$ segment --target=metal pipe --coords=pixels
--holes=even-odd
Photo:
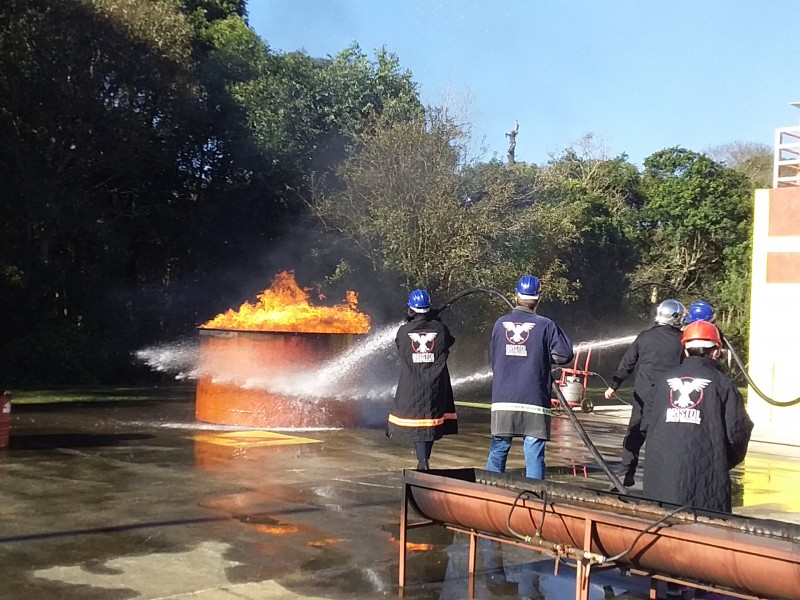
[[[677,507],[645,499],[473,469],[423,472],[404,471],[404,480],[411,506],[424,518],[465,529],[511,536],[507,523],[518,533],[535,539],[538,530],[542,539],[556,545],[571,546],[593,555],[613,557],[618,564],[664,577],[676,577],[755,597],[779,600],[800,600],[800,526],[770,520],[749,518],[698,510],[684,510],[670,515]],[[522,490],[529,494],[515,507],[515,498]]]

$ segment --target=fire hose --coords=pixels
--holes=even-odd
[[[552,386],[558,400],[587,448],[618,492],[627,495],[628,491],[622,483],[614,474],[609,467],[600,453],[594,445],[572,410],[555,381]],[[492,294],[500,298],[513,310],[514,305],[502,292],[495,288],[484,286],[475,286],[458,293],[447,301],[439,308],[434,311],[438,314],[462,298],[468,295],[480,292]]]
[[[750,376],[743,363],[728,339],[720,332],[724,344],[729,351],[735,362],[744,376],[748,384],[760,398],[772,406],[781,407],[788,407],[800,404],[800,397],[794,399],[789,401],[777,401],[769,397],[758,388]]]

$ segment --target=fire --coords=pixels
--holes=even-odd
[[[357,292],[347,291],[345,303],[327,307],[309,305],[309,294],[297,285],[292,271],[285,271],[277,274],[269,287],[258,296],[258,301],[254,304],[245,301],[235,313],[232,308],[200,326],[204,329],[222,329],[277,332],[359,334],[368,333],[370,329],[370,320],[369,316],[357,310]]]
[[[406,542],[406,550],[410,552],[424,552],[433,550],[434,546],[432,544],[422,543],[416,543]]]

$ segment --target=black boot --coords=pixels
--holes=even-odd
[[[425,460],[419,460],[416,469],[419,470],[425,471],[429,470],[429,462],[426,458]]]
[[[635,475],[636,471],[635,466],[632,470],[629,466],[619,466],[616,470],[616,475],[622,482],[625,487],[633,487],[635,484]]]

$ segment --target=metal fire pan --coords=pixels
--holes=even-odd
[[[305,398],[301,396],[289,396],[277,391],[269,391],[272,383],[275,390],[281,390],[282,382],[303,380],[363,338],[363,334],[306,333],[199,328],[200,344],[199,370],[201,374],[197,384],[195,417],[202,422],[251,427],[302,427],[347,426],[355,419],[354,408],[348,404],[331,398]]]
[[[615,557],[614,562],[655,574],[688,579],[756,596],[784,600],[800,600],[800,526],[779,521],[740,517],[727,514],[689,509],[667,516],[678,507],[645,499],[475,469],[404,471],[404,483],[410,504],[420,516],[443,524],[518,540],[521,536],[534,545],[538,539],[579,549],[607,557]]]

